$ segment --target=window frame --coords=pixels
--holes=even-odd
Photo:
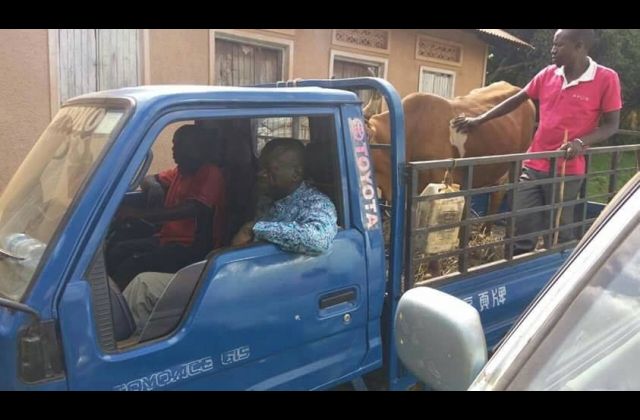
[[[451,94],[447,98],[451,99],[455,97],[456,83],[456,77],[457,73],[455,71],[441,68],[421,65],[419,70],[418,91],[422,93],[438,94],[433,92],[428,92],[424,90],[423,79],[423,75],[425,72],[434,73],[438,73],[452,76],[451,83]]]
[[[294,44],[293,40],[249,32],[241,30],[217,30],[209,29],[209,85],[217,85],[217,80],[215,68],[216,60],[216,39],[221,39],[226,41],[255,46],[281,50],[282,54],[282,79],[287,79],[291,80],[293,77],[293,62]]]
[[[49,74],[50,100],[50,119],[52,119],[61,107],[60,97],[59,69],[60,61],[59,56],[60,52],[59,45],[59,39],[60,29],[48,29]],[[149,29],[137,29],[138,33],[137,57],[138,61],[138,85],[150,83]]]
[[[329,77],[334,78],[334,68],[336,59],[342,61],[349,62],[357,64],[372,65],[378,66],[382,70],[382,74],[378,76],[386,80],[388,72],[389,62],[387,58],[371,55],[353,53],[341,50],[331,49],[330,53],[329,72]]]

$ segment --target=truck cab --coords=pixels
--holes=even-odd
[[[0,292],[3,298],[31,307],[38,315],[1,308],[2,388],[93,389],[283,389],[326,388],[382,365],[380,321],[385,287],[384,260],[374,255],[383,255],[379,213],[368,184],[361,180],[361,167],[369,165],[363,136],[358,144],[351,137],[362,124],[361,105],[354,94],[345,90],[181,87],[144,87],[87,95],[67,103],[55,117],[3,195],[1,209],[3,248],[9,252],[0,261]],[[149,166],[150,152],[165,133],[184,123],[203,124],[219,144],[212,156],[224,169],[230,196],[228,213],[235,216],[244,216],[257,170],[256,162],[261,139],[252,136],[252,126],[278,121],[297,126],[279,137],[297,135],[317,159],[308,178],[331,198],[337,208],[339,231],[329,252],[313,257],[286,252],[271,243],[255,243],[243,248],[216,249],[205,260],[178,271],[140,335],[132,336],[131,316],[119,290],[110,285],[104,266],[104,250],[110,227],[120,204],[136,195],[135,190]],[[246,221],[235,217],[230,231]],[[363,187],[370,201],[363,199]]]

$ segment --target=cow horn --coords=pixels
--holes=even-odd
[[[363,109],[363,113],[365,120],[369,120],[370,117],[374,115],[379,114],[381,109],[381,104],[382,98],[379,92],[375,91],[371,95],[367,105]]]

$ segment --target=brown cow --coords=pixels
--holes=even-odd
[[[466,157],[520,153],[526,151],[531,141],[535,122],[535,107],[531,101],[525,102],[512,112],[504,116],[491,120],[475,129],[466,136],[450,130],[450,120],[459,115],[477,116],[517,93],[521,89],[504,82],[498,82],[485,87],[473,90],[465,96],[448,99],[436,95],[423,93],[413,93],[402,99],[405,121],[406,153],[406,161],[419,161]],[[373,149],[371,153],[373,158],[377,182],[382,192],[382,199],[391,200],[391,175],[390,154],[387,150]],[[479,166],[474,172],[473,187],[497,185],[510,169],[509,163]],[[367,130],[371,144],[390,144],[389,112],[373,115],[367,122]],[[445,169],[421,172],[418,188],[418,192],[422,191],[429,182],[441,182],[444,176]],[[457,169],[454,173],[454,181],[459,184],[462,180],[462,172]],[[493,202],[491,210],[497,210],[498,203]]]

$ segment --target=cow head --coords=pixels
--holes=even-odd
[[[375,143],[376,130],[376,126],[375,125],[371,123],[369,119],[365,119],[365,129],[367,137],[369,143]]]
[[[381,198],[387,201],[391,201],[391,175],[390,170],[391,166],[390,157],[390,150],[376,149],[370,149],[371,158],[380,193]],[[369,145],[376,144],[389,144],[390,140],[390,135],[388,125],[388,112],[374,115],[365,121],[365,129]]]

